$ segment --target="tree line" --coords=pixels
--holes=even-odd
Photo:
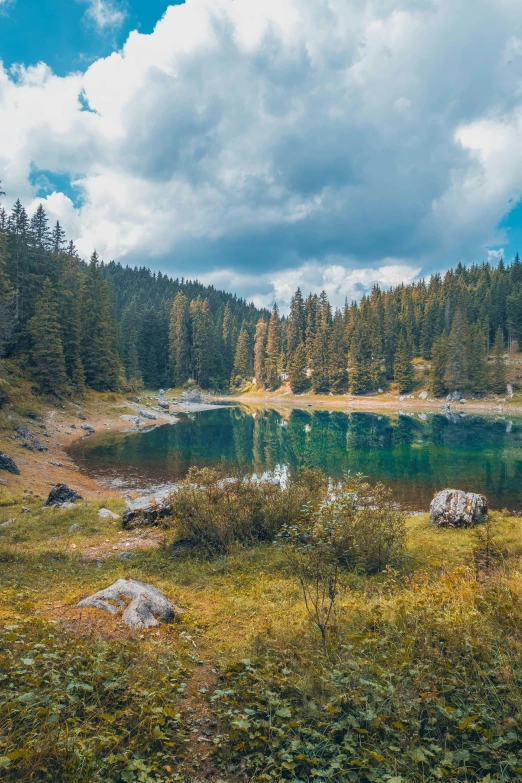
[[[58,221],[52,228],[41,204],[31,218],[18,200],[10,212],[0,209],[0,357],[14,358],[32,375],[43,393],[81,395],[86,386],[98,391],[182,386],[191,380],[204,388],[240,387],[254,378],[259,389],[275,390],[287,379],[294,392],[366,394],[395,382],[402,394],[411,390],[414,380],[413,358],[419,357],[431,363],[431,391],[438,396],[454,390],[479,394],[505,391],[506,369],[503,357],[506,350],[515,353],[522,344],[522,264],[517,254],[512,264],[458,266],[444,274],[384,291],[377,286],[359,302],[346,303],[342,309],[332,307],[325,292],[304,296],[298,288],[292,299],[288,317],[280,317],[277,307],[265,312],[235,296],[191,280],[174,279],[143,267],[124,267],[117,262],[103,263],[95,251],[87,264],[79,256],[72,240],[68,242]]]

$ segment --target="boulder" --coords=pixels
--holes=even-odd
[[[85,431],[90,433],[94,433],[95,431],[95,430],[91,425],[87,424],[82,424],[81,427],[81,429]]]
[[[0,470],[4,470],[15,475],[19,475],[20,471],[13,459],[5,453],[0,452]]]
[[[172,508],[169,491],[165,491],[152,496],[138,498],[129,502],[129,508],[123,513],[122,520],[122,527],[125,529],[131,529],[143,525],[153,526],[158,525],[160,520],[170,515]]]
[[[172,621],[177,613],[181,614],[182,610],[174,606],[161,591],[151,585],[132,579],[118,579],[114,584],[80,601],[77,606],[81,608],[86,607],[99,609],[115,615],[123,610],[122,619],[125,624],[134,629],[139,630],[159,626],[159,620],[166,622]]]
[[[82,499],[82,496],[80,495],[65,484],[57,484],[52,489],[44,505],[48,507],[51,506],[61,506],[64,504],[72,503]]]
[[[428,396],[428,392],[426,391],[422,391],[419,395],[419,399],[423,400],[427,399]]]
[[[139,418],[138,416],[126,415],[122,415],[120,418],[125,421],[135,424],[139,424]]]
[[[483,522],[488,512],[487,499],[482,495],[474,493],[465,493],[461,490],[447,489],[440,492],[435,496],[430,505],[430,519],[433,525],[444,527],[463,527],[472,526]]]
[[[181,397],[183,403],[193,403],[200,404],[204,401],[202,393],[199,389],[194,389],[189,392],[182,392]]]
[[[167,401],[163,400],[159,400],[158,405],[159,408],[163,410],[169,410],[169,404]]]
[[[142,418],[150,420],[157,420],[157,416],[153,413],[149,411],[145,410],[140,410],[139,413]]]

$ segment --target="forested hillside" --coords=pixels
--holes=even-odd
[[[41,204],[31,218],[18,200],[10,213],[0,210],[0,356],[17,360],[31,374],[43,393],[80,395],[86,386],[99,391],[180,386],[192,379],[204,388],[240,387],[255,376],[258,388],[276,390],[286,378],[295,392],[340,393],[366,394],[395,382],[402,393],[412,389],[414,357],[420,357],[431,363],[431,386],[435,396],[454,390],[479,394],[506,391],[506,352],[514,356],[522,342],[522,264],[517,256],[511,265],[462,267],[430,279],[384,291],[375,286],[370,295],[334,311],[325,293],[304,297],[299,289],[293,298],[289,316],[281,319],[275,305],[271,315],[235,296],[195,282],[170,278],[145,268],[125,268],[114,262],[105,265],[94,252],[88,264],[80,259],[73,243],[67,242],[59,222],[51,229]]]

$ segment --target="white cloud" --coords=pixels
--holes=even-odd
[[[56,77],[45,65],[0,72],[0,169],[8,196],[31,203],[36,195],[30,172],[45,171],[50,183],[46,206],[53,218],[58,217],[86,256],[96,247],[103,257],[148,264],[182,275],[210,279],[258,297],[288,298],[289,286],[299,281],[305,290],[327,288],[336,302],[379,281],[384,285],[463,260],[484,258],[487,247],[506,242],[496,225],[522,194],[522,43],[513,33],[522,26],[522,4],[517,0],[476,0],[471,10],[468,0],[304,0],[189,0],[169,8],[150,36],[132,32],[122,50],[92,64],[85,73]],[[88,9],[100,28],[121,22],[122,6],[97,0]],[[77,207],[52,184],[52,172],[75,183],[83,199]]]
[[[108,28],[120,27],[126,16],[125,12],[118,7],[110,0],[88,0],[89,7],[86,13],[86,17],[89,21],[93,22],[98,29],[102,31]]]

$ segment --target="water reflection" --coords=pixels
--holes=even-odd
[[[123,486],[140,489],[148,485],[174,482],[183,478],[191,465],[207,466],[222,462],[229,471],[238,469],[259,474],[285,464],[292,470],[302,467],[319,467],[333,478],[340,478],[346,470],[358,471],[392,486],[397,500],[409,509],[426,509],[435,490],[449,486],[484,492],[495,508],[522,509],[522,420],[458,415],[411,415],[385,416],[371,413],[294,410],[285,415],[269,409],[252,412],[240,406],[199,413],[174,425],[164,425],[144,434],[108,433],[87,439],[71,448],[71,454],[84,471],[106,482],[117,481]]]

